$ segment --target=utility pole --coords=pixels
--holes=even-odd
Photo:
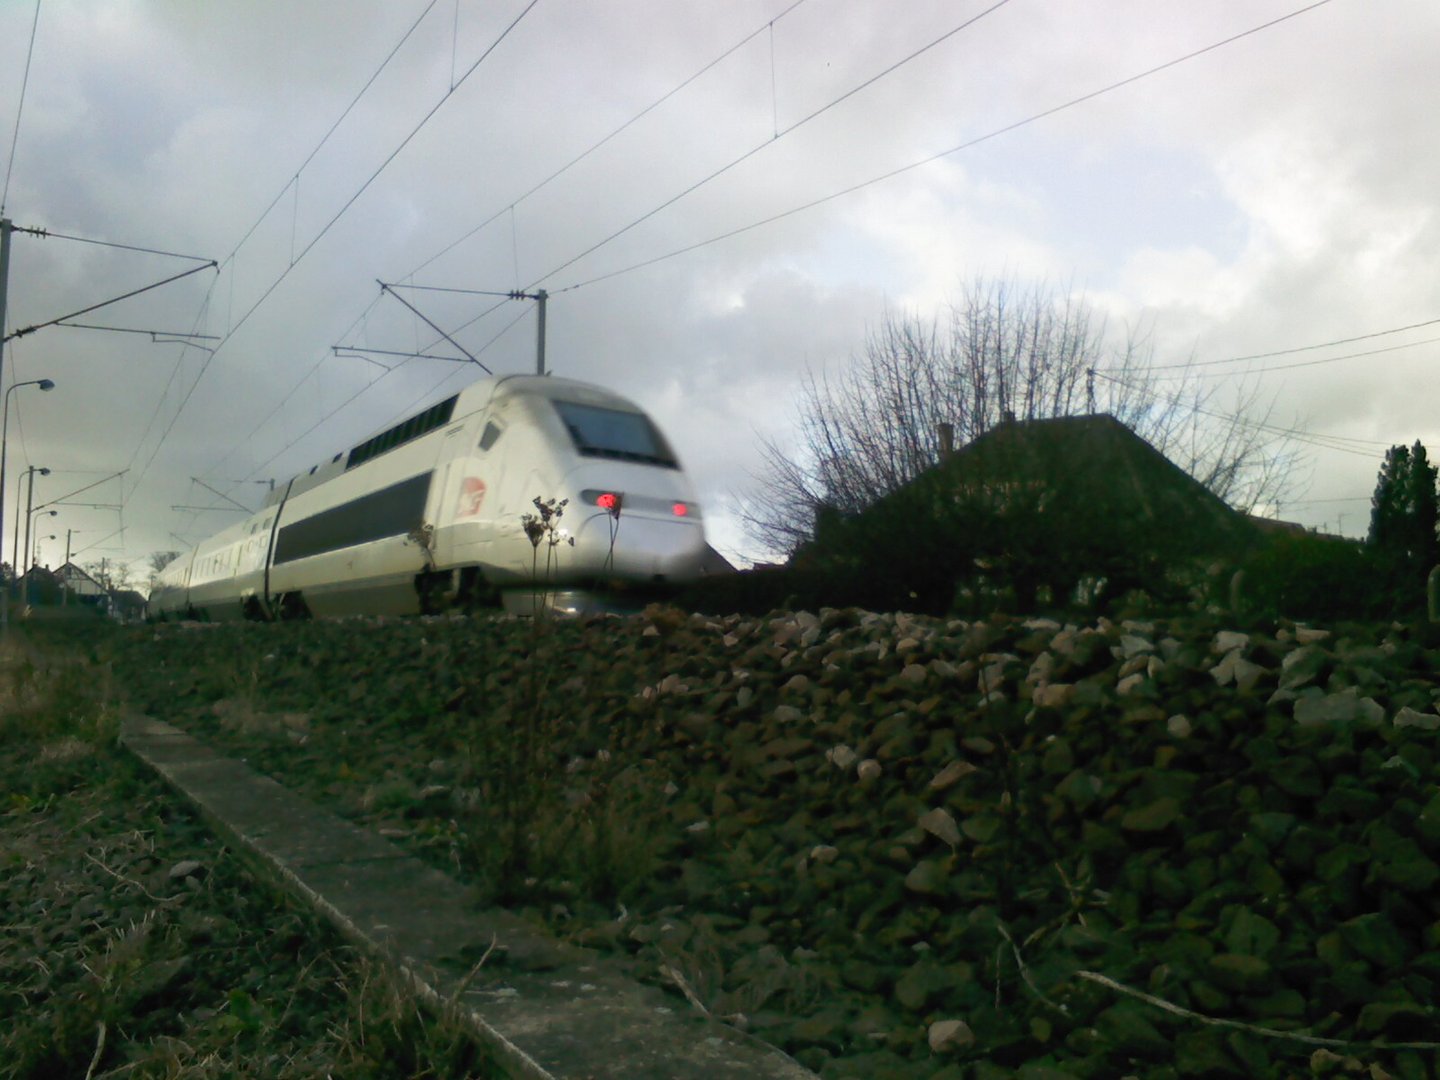
[[[3,357],[6,326],[6,309],[11,242],[13,227],[12,221],[7,217],[0,216],[0,390],[3,390]],[[0,590],[0,634],[8,635],[10,583],[4,583],[4,588]],[[3,486],[3,475],[0,475],[0,554],[3,554],[4,491]],[[12,579],[15,578],[14,564],[18,559],[18,553],[12,552]]]
[[[65,560],[62,566],[62,607],[68,606],[68,597],[70,589],[70,575],[67,571],[71,557],[71,545],[73,529],[67,529],[67,536]]]
[[[533,294],[517,290],[509,293],[509,298],[532,300],[537,302],[537,335],[536,374],[542,376],[546,374],[546,316],[548,293],[543,289],[538,289]]]

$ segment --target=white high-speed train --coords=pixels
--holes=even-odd
[[[637,405],[597,386],[555,377],[507,376],[484,379],[275,488],[263,509],[206,540],[161,570],[148,605],[152,617],[289,618],[317,615],[430,613],[502,601],[513,610],[528,610],[543,590],[562,611],[606,605],[615,591],[641,596],[650,589],[687,583],[702,576],[707,551],[700,508],[685,473],[659,430]],[[558,546],[533,546],[522,521],[536,500],[568,499],[557,525]]]

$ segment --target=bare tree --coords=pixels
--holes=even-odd
[[[130,581],[132,568],[127,564],[103,557],[99,560],[85,565],[82,569],[108,593],[128,588]]]
[[[1089,413],[1110,413],[1229,503],[1245,511],[1276,500],[1285,489],[1295,457],[1291,443],[1268,427],[1269,409],[1257,409],[1256,393],[1247,390],[1221,406],[1221,384],[1205,385],[1193,368],[1161,374],[1152,369],[1149,343],[1132,335],[1113,345],[1104,323],[1083,300],[1042,287],[1023,288],[980,278],[950,309],[945,323],[889,311],[849,366],[837,375],[807,373],[798,404],[798,448],[792,451],[775,438],[763,442],[764,463],[745,517],[754,537],[774,550],[791,551],[811,537],[824,513],[852,514],[906,484],[942,457],[942,429],[959,448],[1006,419],[1030,420]]]
[[[151,552],[147,559],[150,570],[148,581],[149,589],[153,592],[161,571],[172,562],[179,557],[181,553],[175,550],[158,550]]]

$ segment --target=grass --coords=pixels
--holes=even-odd
[[[116,745],[122,704],[108,668],[93,658],[94,628],[60,633],[49,628],[36,633],[14,631],[0,649],[0,919],[0,1077],[4,1080],[61,1077],[315,1077],[486,1077],[499,1075],[453,1009],[431,1010],[382,964],[343,944],[334,933],[261,882]],[[175,873],[186,863],[197,864],[189,875]]]

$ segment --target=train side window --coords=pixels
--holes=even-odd
[[[484,451],[490,450],[496,443],[503,433],[503,429],[499,428],[492,422],[487,422],[479,443],[479,448]]]

